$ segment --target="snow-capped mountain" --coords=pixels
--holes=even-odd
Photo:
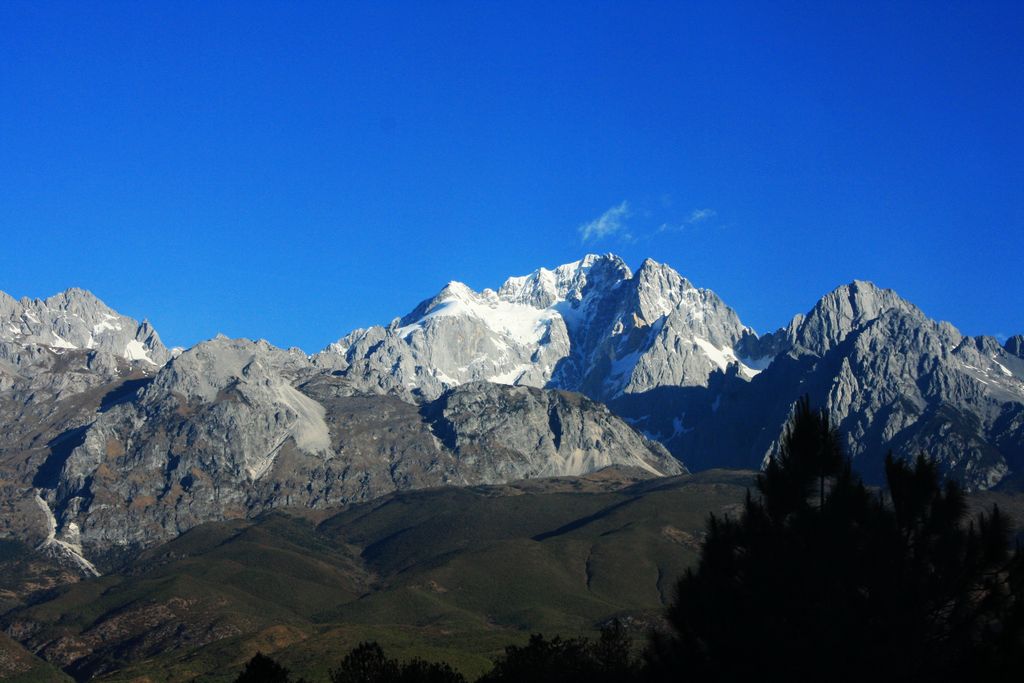
[[[479,292],[454,282],[391,325],[353,332],[315,357],[314,362],[365,389],[433,399],[447,388],[478,380],[573,390],[607,403],[650,438],[662,442],[693,467],[759,466],[775,446],[793,403],[804,393],[826,408],[847,439],[847,449],[868,479],[877,479],[887,449],[909,458],[924,449],[941,462],[943,470],[973,488],[988,488],[1021,476],[1024,469],[1024,369],[1019,336],[1001,345],[990,337],[967,338],[949,323],[934,321],[895,292],[860,281],[839,287],[780,330],[759,337],[712,291],[697,288],[668,266],[647,259],[634,274],[619,257],[608,254],[508,279],[499,289]]]
[[[72,288],[44,300],[23,298],[19,301],[0,291],[0,342],[12,342],[23,345],[32,343],[45,345],[54,349],[97,350],[132,361],[139,361],[154,366],[162,366],[171,356],[148,321],[139,322],[129,317],[118,314],[88,291]]]
[[[178,354],[168,352],[151,326],[117,314],[84,290],[70,290],[45,300],[16,300],[0,293],[0,494],[0,535],[31,540],[48,553],[65,555],[80,568],[109,548],[150,544],[210,520],[257,514],[278,506],[324,507],[417,487],[505,482],[529,477],[584,474],[613,464],[650,477],[712,467],[756,468],[772,453],[794,402],[804,394],[826,409],[845,437],[856,468],[876,482],[887,449],[905,458],[927,451],[947,474],[976,489],[1024,485],[1024,338],[966,337],[948,323],[934,321],[893,291],[858,281],[839,287],[777,332],[758,337],[714,292],[698,288],[668,266],[645,260],[635,273],[610,253],[508,279],[497,290],[476,291],[455,281],[388,326],[354,331],[315,356],[258,342],[217,337]]]
[[[234,340],[221,336],[170,356],[151,327],[115,313],[86,291],[71,290],[43,301],[2,299],[5,336],[0,341],[0,477],[0,537],[16,537],[86,573],[96,573],[96,556],[113,548],[144,547],[208,521],[253,515],[278,506],[324,507],[373,498],[392,491],[443,485],[493,484],[536,477],[581,475],[609,466],[625,467],[649,477],[684,472],[681,462],[595,401],[566,392],[486,383],[460,385],[429,402],[411,403],[394,396],[362,392],[345,378],[323,371],[298,349],[280,350],[264,341]]]
[[[574,390],[602,401],[660,386],[705,386],[711,373],[735,362],[742,377],[752,378],[764,363],[738,358],[734,346],[753,333],[713,291],[697,288],[671,268],[647,259],[634,274],[617,255],[592,255],[551,270],[541,268],[528,275],[508,279],[498,290],[486,289],[479,293],[456,281],[389,326],[357,330],[331,345],[315,357],[317,365],[342,373],[361,388],[398,391],[433,398],[449,387],[480,380],[499,383]]]

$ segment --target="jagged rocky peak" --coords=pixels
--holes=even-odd
[[[496,290],[477,291],[454,281],[391,326],[355,331],[315,356],[316,365],[345,375],[357,386],[370,390],[409,392],[429,399],[458,384],[482,380],[508,384],[569,389],[603,401],[625,392],[642,391],[666,384],[705,385],[710,373],[741,361],[732,348],[746,334],[753,334],[711,290],[698,289],[669,266],[647,259],[634,274],[619,256],[589,254],[580,260],[551,269],[540,268],[525,276],[511,277]],[[744,378],[753,376],[757,371],[745,366]]]
[[[973,337],[964,337],[960,345],[961,347],[970,348],[980,354],[986,355],[990,357],[1001,355],[1009,352],[995,337],[984,335]]]
[[[611,287],[632,277],[631,271],[622,259],[613,254],[600,255],[588,254],[582,260],[562,265],[552,270],[541,267],[528,275],[508,278],[498,291],[496,296],[505,301],[527,305],[537,308],[546,308],[563,301],[579,302],[588,286],[592,288]]]
[[[894,290],[881,288],[868,281],[855,280],[849,284],[840,286],[820,299],[810,312],[803,316],[799,316],[786,328],[778,333],[785,334],[793,346],[821,355],[840,343],[853,331],[891,311],[897,311],[922,321],[927,318],[918,308],[898,295]]]
[[[109,406],[63,438],[70,441],[64,458],[50,461],[48,476],[22,491],[41,495],[61,539],[88,555],[117,545],[147,545],[207,521],[253,515],[278,506],[324,507],[373,498],[394,490],[457,484],[501,483],[530,477],[578,475],[611,465],[637,467],[652,476],[677,473],[683,468],[664,448],[645,439],[602,405],[576,394],[471,382],[450,391],[441,399],[416,405],[395,398],[352,391],[347,378],[315,371],[299,352],[277,349],[264,342],[221,337],[201,343],[167,364],[132,397]]]
[[[87,290],[72,288],[45,299],[24,298],[19,301],[5,294],[0,299],[0,340],[26,344],[42,344],[55,349],[95,350],[152,366],[161,366],[172,356],[148,321],[139,322],[116,312]]]
[[[973,489],[987,489],[1024,470],[1021,447],[1024,421],[1024,360],[991,337],[966,337],[950,323],[932,320],[894,292],[857,280],[826,295],[804,316],[796,316],[788,327],[746,345],[776,350],[789,356],[773,363],[735,404],[713,415],[718,424],[709,429],[718,435],[740,435],[746,423],[758,426],[739,438],[751,439],[735,450],[752,454],[751,466],[775,447],[787,415],[786,407],[805,394],[826,409],[844,437],[855,466],[874,484],[883,481],[883,455],[890,450],[898,457],[911,458],[924,451],[937,461],[945,474]],[[677,453],[697,445],[692,442],[675,446]],[[778,425],[774,430],[763,429],[766,424]]]
[[[186,412],[201,408],[209,419],[198,426],[203,430],[223,430],[232,440],[236,452],[232,458],[255,480],[265,474],[273,463],[284,440],[290,436],[300,450],[314,454],[326,452],[330,446],[328,427],[324,421],[325,408],[294,387],[295,383],[315,374],[306,356],[298,349],[280,349],[263,340],[232,339],[219,335],[180,354],[161,369],[140,395],[139,408],[148,416]]]
[[[1006,351],[1020,358],[1024,359],[1024,335],[1014,335],[1006,340],[1004,347]]]
[[[648,257],[641,265],[635,275],[639,313],[644,321],[650,322],[670,313],[683,302],[687,300],[686,294],[694,289],[693,285],[668,265],[658,263]]]
[[[438,308],[450,302],[457,301],[468,303],[477,303],[486,298],[475,292],[465,284],[457,281],[450,281],[435,295],[421,302],[409,313],[404,316],[393,321],[389,328],[403,327],[417,322]],[[357,330],[350,335],[364,332],[367,330]]]

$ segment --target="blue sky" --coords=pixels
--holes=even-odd
[[[454,278],[477,288],[498,285],[505,277],[578,259],[585,252],[616,252],[635,268],[646,256],[670,264],[698,285],[712,288],[759,332],[775,329],[837,285],[859,277],[895,289],[935,317],[951,321],[968,334],[1024,333],[1024,3],[720,3],[490,3],[52,3],[7,1],[0,4],[0,289],[16,296],[46,296],[70,286],[86,287],[124,314],[151,319],[168,344],[187,345],[221,332],[316,350],[353,328],[390,321]]]

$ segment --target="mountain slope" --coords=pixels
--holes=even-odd
[[[946,473],[972,488],[987,488],[1024,478],[1024,372],[1021,337],[1010,338],[1003,347],[990,338],[966,338],[950,324],[935,322],[895,292],[859,280],[836,289],[784,328],[758,338],[713,292],[697,289],[672,269],[647,259],[634,275],[619,257],[590,255],[578,262],[510,279],[496,291],[475,292],[456,282],[388,327],[357,331],[317,355],[315,362],[365,389],[434,398],[447,387],[485,379],[493,382],[567,388],[607,403],[647,436],[661,442],[692,467],[757,467],[773,449],[794,401],[807,392],[816,404],[826,406],[869,479],[878,481],[886,450],[908,458],[924,450],[938,459]]]
[[[623,618],[639,638],[658,618],[675,580],[695,559],[707,515],[737,510],[753,473],[715,473],[644,481],[628,470],[614,469],[580,478],[535,480],[503,486],[448,488],[398,493],[332,513],[273,512],[254,520],[208,523],[144,553],[121,572],[66,587],[6,617],[3,626],[33,652],[81,679],[107,673],[107,680],[181,680],[203,675],[205,680],[229,680],[258,648],[271,653],[296,672],[323,678],[360,639],[375,638],[399,656],[428,655],[454,662],[469,673],[480,673],[503,646],[542,629],[548,635],[590,633],[614,615]]]
[[[583,474],[608,465],[634,466],[654,476],[713,467],[758,468],[775,447],[792,405],[803,393],[828,410],[865,477],[878,483],[886,450],[910,458],[923,450],[938,459],[944,471],[974,489],[1021,486],[1024,473],[1024,341],[965,337],[950,324],[936,322],[892,291],[857,281],[834,290],[784,328],[759,338],[711,291],[698,289],[669,267],[647,259],[634,273],[615,255],[588,256],[578,262],[509,279],[496,291],[475,292],[455,282],[389,326],[356,331],[313,357],[260,342],[217,337],[172,357],[151,328],[116,314],[87,292],[72,290],[43,301],[0,297],[0,419],[6,428],[0,458],[0,534],[28,542],[84,571],[111,565],[116,554],[167,539],[206,521],[248,517],[282,505],[324,508],[413,488],[505,482],[528,477]]]
[[[870,481],[881,482],[883,457],[890,448],[899,457],[914,457],[921,451],[938,460],[944,471],[974,490],[993,487],[1024,468],[1024,364],[1009,349],[986,337],[965,337],[949,323],[936,322],[896,294],[865,282],[853,282],[826,295],[808,314],[796,316],[788,327],[773,334],[740,343],[740,349],[749,353],[776,352],[773,362],[749,383],[725,374],[712,379],[706,391],[667,390],[618,402],[612,405],[645,431],[668,435],[662,440],[696,468],[711,466],[757,467],[776,445],[792,405],[802,394],[809,394],[813,404],[825,407],[841,432],[856,466]]]
[[[20,478],[21,488],[12,487],[24,528],[81,564],[114,549],[150,545],[207,521],[252,516],[270,508],[295,505],[317,508],[373,498],[395,490],[452,484],[502,483],[522,478],[582,474],[610,465],[636,466],[653,476],[676,474],[684,469],[664,448],[645,439],[599,404],[581,396],[529,388],[486,384],[456,387],[433,402],[415,406],[394,396],[357,393],[344,378],[319,373],[300,352],[280,350],[268,344],[220,337],[183,352],[153,375],[108,390],[87,423],[56,435],[26,437],[47,445],[29,460],[19,448],[2,454],[13,480]]]

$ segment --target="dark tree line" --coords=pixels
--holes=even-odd
[[[430,662],[417,658],[404,663],[386,657],[382,648],[374,642],[360,644],[345,657],[338,668],[330,672],[330,683],[464,683],[464,677],[445,663]]]
[[[853,472],[825,411],[812,410],[806,398],[798,403],[777,455],[757,479],[758,497],[749,494],[739,519],[711,518],[699,564],[683,576],[668,614],[672,632],[653,636],[648,652],[648,676],[654,680],[673,680],[681,670],[697,681],[735,681],[775,675],[793,680],[873,681],[1019,680],[1024,671],[1024,572],[1020,550],[1009,552],[1010,523],[997,507],[969,521],[964,494],[953,481],[942,486],[936,466],[922,455],[912,464],[886,457],[887,491],[872,494]]]
[[[535,633],[525,646],[506,646],[504,655],[497,659],[492,670],[477,680],[478,683],[508,683],[522,681],[534,683],[615,683],[637,680],[642,667],[632,642],[619,622],[615,621],[602,629],[600,637],[595,640],[584,638],[564,639],[557,637],[549,640]],[[338,667],[330,671],[330,683],[465,683],[465,677],[445,663],[429,662],[417,658],[403,663],[387,657],[379,644],[368,642],[359,645],[347,654]],[[235,683],[290,683],[288,671],[266,656],[257,653]]]
[[[922,455],[912,464],[886,457],[886,491],[871,492],[853,471],[825,411],[813,410],[806,398],[798,402],[777,453],[757,480],[757,496],[748,493],[742,514],[736,519],[711,516],[699,563],[682,577],[667,613],[670,630],[652,635],[640,658],[618,622],[603,630],[599,640],[532,637],[526,646],[508,646],[482,683],[526,682],[687,681],[721,683],[736,681],[1024,681],[1024,555],[1019,547],[1010,552],[1010,522],[996,507],[969,520],[964,494],[954,482],[941,483],[937,467]],[[366,642],[351,652],[331,675],[331,683],[458,683],[465,679],[447,665],[414,660],[403,664],[387,658],[378,645]],[[248,667],[238,683],[286,683],[286,677],[246,678]]]

